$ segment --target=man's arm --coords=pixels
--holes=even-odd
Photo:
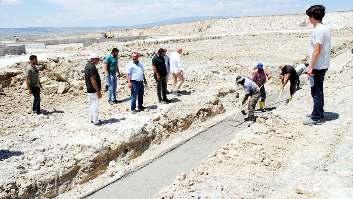
[[[245,104],[250,95],[248,94],[246,94],[243,99],[242,104],[243,106]]]
[[[107,77],[109,75],[108,70],[108,63],[106,62],[105,61],[103,65],[104,73]]]
[[[26,81],[27,89],[29,90],[29,94],[32,94],[32,91],[30,85],[30,78],[27,74]]]
[[[310,64],[308,68],[307,74],[313,76],[313,68],[317,62],[318,59],[321,52],[321,45],[318,43],[316,43],[314,49],[312,56],[312,58]]]
[[[153,70],[154,72],[157,76],[157,80],[160,80],[160,75],[157,71],[156,67],[153,63],[152,67],[153,65]]]
[[[131,76],[128,72],[126,76],[128,84],[128,85],[131,90],[132,87],[131,80]]]
[[[290,78],[290,73],[286,74],[285,74],[282,79],[282,87],[283,89],[288,82]]]
[[[101,91],[98,86],[97,82],[95,78],[96,78],[95,75],[91,75],[93,76],[90,76],[90,79],[93,87],[96,91],[98,98],[101,98],[102,96]]]
[[[143,74],[144,84],[147,85],[147,81],[145,77],[145,74]]]

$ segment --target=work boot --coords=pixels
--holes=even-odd
[[[314,120],[311,118],[303,122],[303,124],[309,126],[318,125],[322,124],[322,121],[320,120]]]
[[[260,110],[263,112],[265,112],[265,102],[261,101],[259,102]]]
[[[250,121],[255,122],[256,120],[257,119],[253,116],[249,116],[245,118],[244,117],[244,121]]]

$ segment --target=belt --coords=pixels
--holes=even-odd
[[[136,80],[131,80],[131,82],[143,82],[143,80],[140,81]]]

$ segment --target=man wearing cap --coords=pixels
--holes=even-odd
[[[117,91],[117,80],[120,75],[118,64],[118,55],[119,51],[117,48],[113,48],[110,55],[106,56],[104,60],[104,70],[108,84],[108,92],[109,90],[108,97],[108,103],[112,105],[118,103],[116,95]]]
[[[245,121],[255,121],[256,119],[254,115],[254,113],[256,106],[257,103],[260,98],[260,90],[258,86],[255,82],[250,79],[246,77],[240,76],[239,75],[236,79],[237,84],[242,85],[244,89],[245,95],[242,102],[242,105],[244,105],[250,96],[250,99],[248,105],[248,116],[246,119],[245,117]]]
[[[262,63],[258,63],[255,70],[252,75],[252,79],[260,88],[260,94],[261,98],[259,103],[261,111],[265,111],[265,106],[266,94],[265,85],[266,81],[270,79],[271,78],[269,73],[268,72],[264,70],[263,65]]]
[[[167,100],[167,79],[166,79],[168,74],[167,69],[165,62],[164,55],[165,57],[166,52],[164,49],[160,48],[158,51],[158,53],[153,57],[152,62],[153,69],[154,73],[154,77],[157,83],[157,93],[158,99],[160,103],[165,103],[167,104],[171,102],[168,98]]]
[[[95,54],[91,54],[90,57],[90,61],[86,64],[85,69],[85,80],[86,84],[89,103],[89,117],[91,122],[95,125],[99,125],[101,124],[98,118],[99,100],[102,96],[101,91],[101,80],[97,69],[96,66],[99,62],[99,57]]]
[[[146,108],[143,106],[144,88],[144,84],[147,84],[144,73],[144,65],[139,60],[139,55],[137,52],[133,52],[135,53],[132,53],[131,58],[132,60],[127,64],[126,69],[128,85],[131,90],[131,110],[132,114],[133,114],[137,113],[136,108],[136,102],[138,99],[138,107],[139,111],[142,111]]]

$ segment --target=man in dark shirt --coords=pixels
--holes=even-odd
[[[91,123],[95,125],[100,125],[100,121],[98,120],[98,116],[99,100],[102,96],[101,91],[101,80],[97,69],[96,66],[99,62],[99,58],[97,55],[93,54],[90,57],[90,62],[86,64],[85,71],[85,79],[89,101],[89,115]]]
[[[29,57],[30,63],[30,64],[26,69],[26,82],[29,93],[33,95],[34,98],[33,103],[33,109],[32,107],[33,112],[39,115],[41,114],[40,105],[41,98],[40,97],[40,92],[42,87],[40,82],[38,66],[37,67],[38,63],[37,57],[36,55],[32,55]]]
[[[281,68],[281,69],[282,90],[288,82],[289,80],[290,82],[290,93],[291,97],[290,97],[289,101],[291,100],[294,94],[299,88],[299,77],[294,67],[289,65],[286,65]]]
[[[157,83],[157,94],[159,102],[167,104],[171,102],[168,98],[167,100],[167,76],[168,74],[164,58],[165,54],[166,54],[164,49],[160,48],[158,51],[158,53],[154,56],[152,60],[152,64],[154,72],[154,77]]]

